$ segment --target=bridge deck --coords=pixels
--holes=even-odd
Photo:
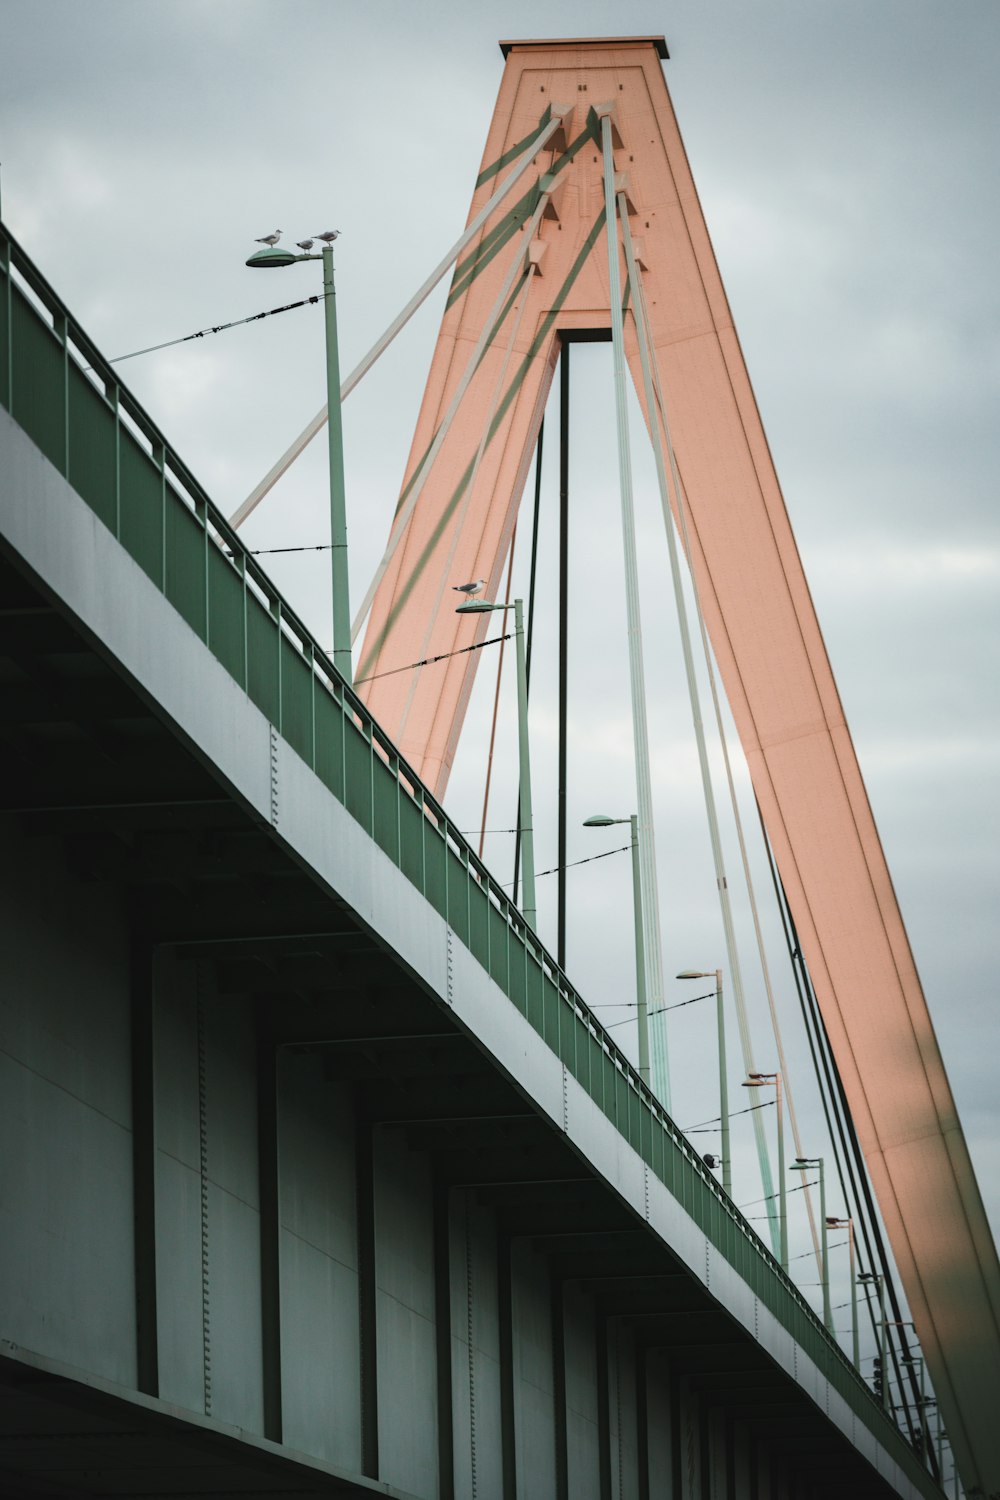
[[[357,1151],[373,1154],[373,1132],[427,1167],[436,1294],[437,1473],[442,1495],[455,1417],[444,1417],[454,1376],[448,1274],[453,1194],[469,1191],[497,1228],[499,1253],[516,1259],[527,1242],[552,1283],[582,1291],[601,1316],[627,1322],[643,1370],[664,1349],[683,1363],[688,1393],[710,1386],[713,1400],[812,1473],[810,1494],[851,1483],[857,1493],[934,1494],[934,1485],[844,1355],[458,831],[385,736],[28,258],[4,234],[0,288],[0,429],[3,573],[0,652],[8,667],[2,705],[5,804],[23,870],[54,837],[70,878],[110,882],[125,895],[133,976],[131,1121],[134,1181],[134,1365],[75,1362],[81,1390],[95,1380],[156,1412],[165,1357],[162,1325],[174,1314],[162,1244],[152,1021],[134,1003],[167,948],[178,965],[211,966],[214,1013],[247,1016],[256,1063],[260,1263],[260,1441],[289,1441],[288,1288],[282,1280],[275,1088],[295,1091],[306,1066],[349,1088]],[[376,1310],[374,1205],[357,1198],[360,1445],[355,1477],[317,1465],[317,1483],[390,1492],[392,1439],[378,1419],[391,1389]],[[22,1376],[69,1354],[40,1338]],[[500,1364],[510,1366],[511,1310],[499,1306]],[[92,1438],[73,1448],[77,1494]],[[385,1387],[366,1415],[364,1387],[374,1379]],[[18,1351],[7,1348],[6,1376],[17,1384]]]

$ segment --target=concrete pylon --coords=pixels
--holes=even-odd
[[[376,595],[357,674],[361,678],[465,645],[485,633],[488,617],[455,616],[449,586],[479,577],[495,596],[562,337],[605,337],[610,325],[601,154],[594,110],[613,103],[618,169],[642,266],[654,348],[687,504],[691,561],[705,619],[916,1327],[967,1491],[1000,1493],[1000,1425],[994,1419],[1000,1380],[1000,1269],[980,1196],[664,81],[662,38],[503,43],[505,67],[469,220],[552,110],[563,112],[563,126],[456,266],[400,498],[404,505],[513,261],[522,258],[504,308]],[[479,658],[474,652],[421,672],[384,678],[363,689],[370,708],[421,775],[441,794],[447,782]],[[634,327],[627,322],[627,352],[642,399]],[[548,189],[550,196],[529,238],[524,227]]]

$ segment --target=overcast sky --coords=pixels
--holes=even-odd
[[[1000,804],[998,426],[998,204],[1000,11],[994,1],[854,0],[676,0],[669,4],[481,0],[473,5],[343,0],[1,0],[0,145],[4,218],[109,357],[317,291],[316,266],[259,279],[242,266],[255,237],[281,225],[288,239],[338,227],[337,279],[343,368],[354,365],[463,227],[502,70],[499,37],[665,33],[671,53],[666,74],[915,953],[995,1231],[1000,1224],[997,985]],[[591,812],[634,809],[609,351],[574,349],[570,860],[621,842],[577,826]],[[231,512],[323,401],[323,329],[317,307],[126,363],[121,373],[225,512]],[[651,464],[633,423],[666,970],[725,963]],[[437,297],[345,406],[352,592],[359,599],[386,538],[440,316]],[[595,1007],[626,998],[632,983],[628,857],[622,854],[570,871],[569,972]],[[540,870],[555,863],[554,582],[546,581],[540,602],[532,719]],[[245,527],[255,547],[326,541],[325,451],[317,443]],[[717,1113],[712,1014],[697,1004],[671,1018],[676,1120],[683,1126]],[[484,659],[447,804],[466,829],[478,828],[494,663]],[[772,955],[808,1155],[826,1151],[789,979],[776,944]],[[329,642],[326,554],[274,558],[271,572],[324,641]],[[491,828],[513,823],[516,762],[512,700],[505,690]],[[743,908],[740,920],[759,1068],[774,1066]],[[555,580],[555,463],[547,461],[540,567]],[[738,1202],[757,1197],[744,1122],[734,1129]],[[487,841],[487,860],[506,880],[512,840],[500,832]],[[554,879],[540,880],[542,934],[554,946]],[[514,577],[526,589],[527,548],[520,546]],[[614,1033],[633,1050],[633,1027]]]

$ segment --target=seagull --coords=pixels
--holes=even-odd
[[[311,238],[308,238],[301,241],[296,242],[298,247],[307,253],[312,247],[315,241]]]
[[[275,246],[280,238],[282,231],[279,229],[271,234],[257,238],[254,242],[263,244],[269,247]]]
[[[330,246],[340,234],[340,230],[336,231],[329,231],[317,234],[313,237],[322,241]]]
[[[485,580],[481,579],[452,587],[454,591],[461,592],[469,597],[480,592],[484,586]]]

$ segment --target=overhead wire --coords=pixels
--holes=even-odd
[[[109,364],[120,363],[152,352],[156,352],[187,342],[196,340],[312,304],[317,304],[325,300],[326,293],[320,293],[300,300],[225,323],[204,328],[193,333],[140,349],[108,360]]]
[[[606,858],[618,853],[630,851],[632,845],[625,845],[605,852],[569,862],[565,865],[551,867],[545,870],[536,872],[536,879],[544,876],[558,873],[563,869],[574,867]],[[514,881],[499,883],[505,888],[512,885]]]
[[[355,680],[355,687],[367,682],[413,670],[419,667],[440,662],[455,656],[476,651],[493,644],[502,643],[511,638],[512,632],[502,635],[488,638],[465,647],[455,649],[451,651],[424,658],[419,661],[393,668]]]
[[[657,1015],[693,1004],[702,999],[715,998],[715,992],[713,991],[704,995],[695,997],[665,1006],[661,1006],[647,1012],[647,1016]],[[618,1026],[628,1024],[635,1018],[629,1017],[622,1020],[607,1024],[605,1029],[612,1029]],[[637,1009],[637,1002],[624,1002],[623,1004],[631,1008]],[[594,1009],[613,1008],[609,1006],[597,1005],[590,1007]],[[618,1008],[617,1004],[614,1008]]]
[[[717,1116],[691,1127],[684,1127],[683,1134],[688,1135],[698,1133],[719,1133],[705,1128],[715,1124],[721,1125],[722,1117]],[[731,1112],[727,1118],[731,1119],[769,1107],[774,1107],[775,1101],[768,1099],[743,1109]],[[763,1199],[757,1201],[767,1201]]]

